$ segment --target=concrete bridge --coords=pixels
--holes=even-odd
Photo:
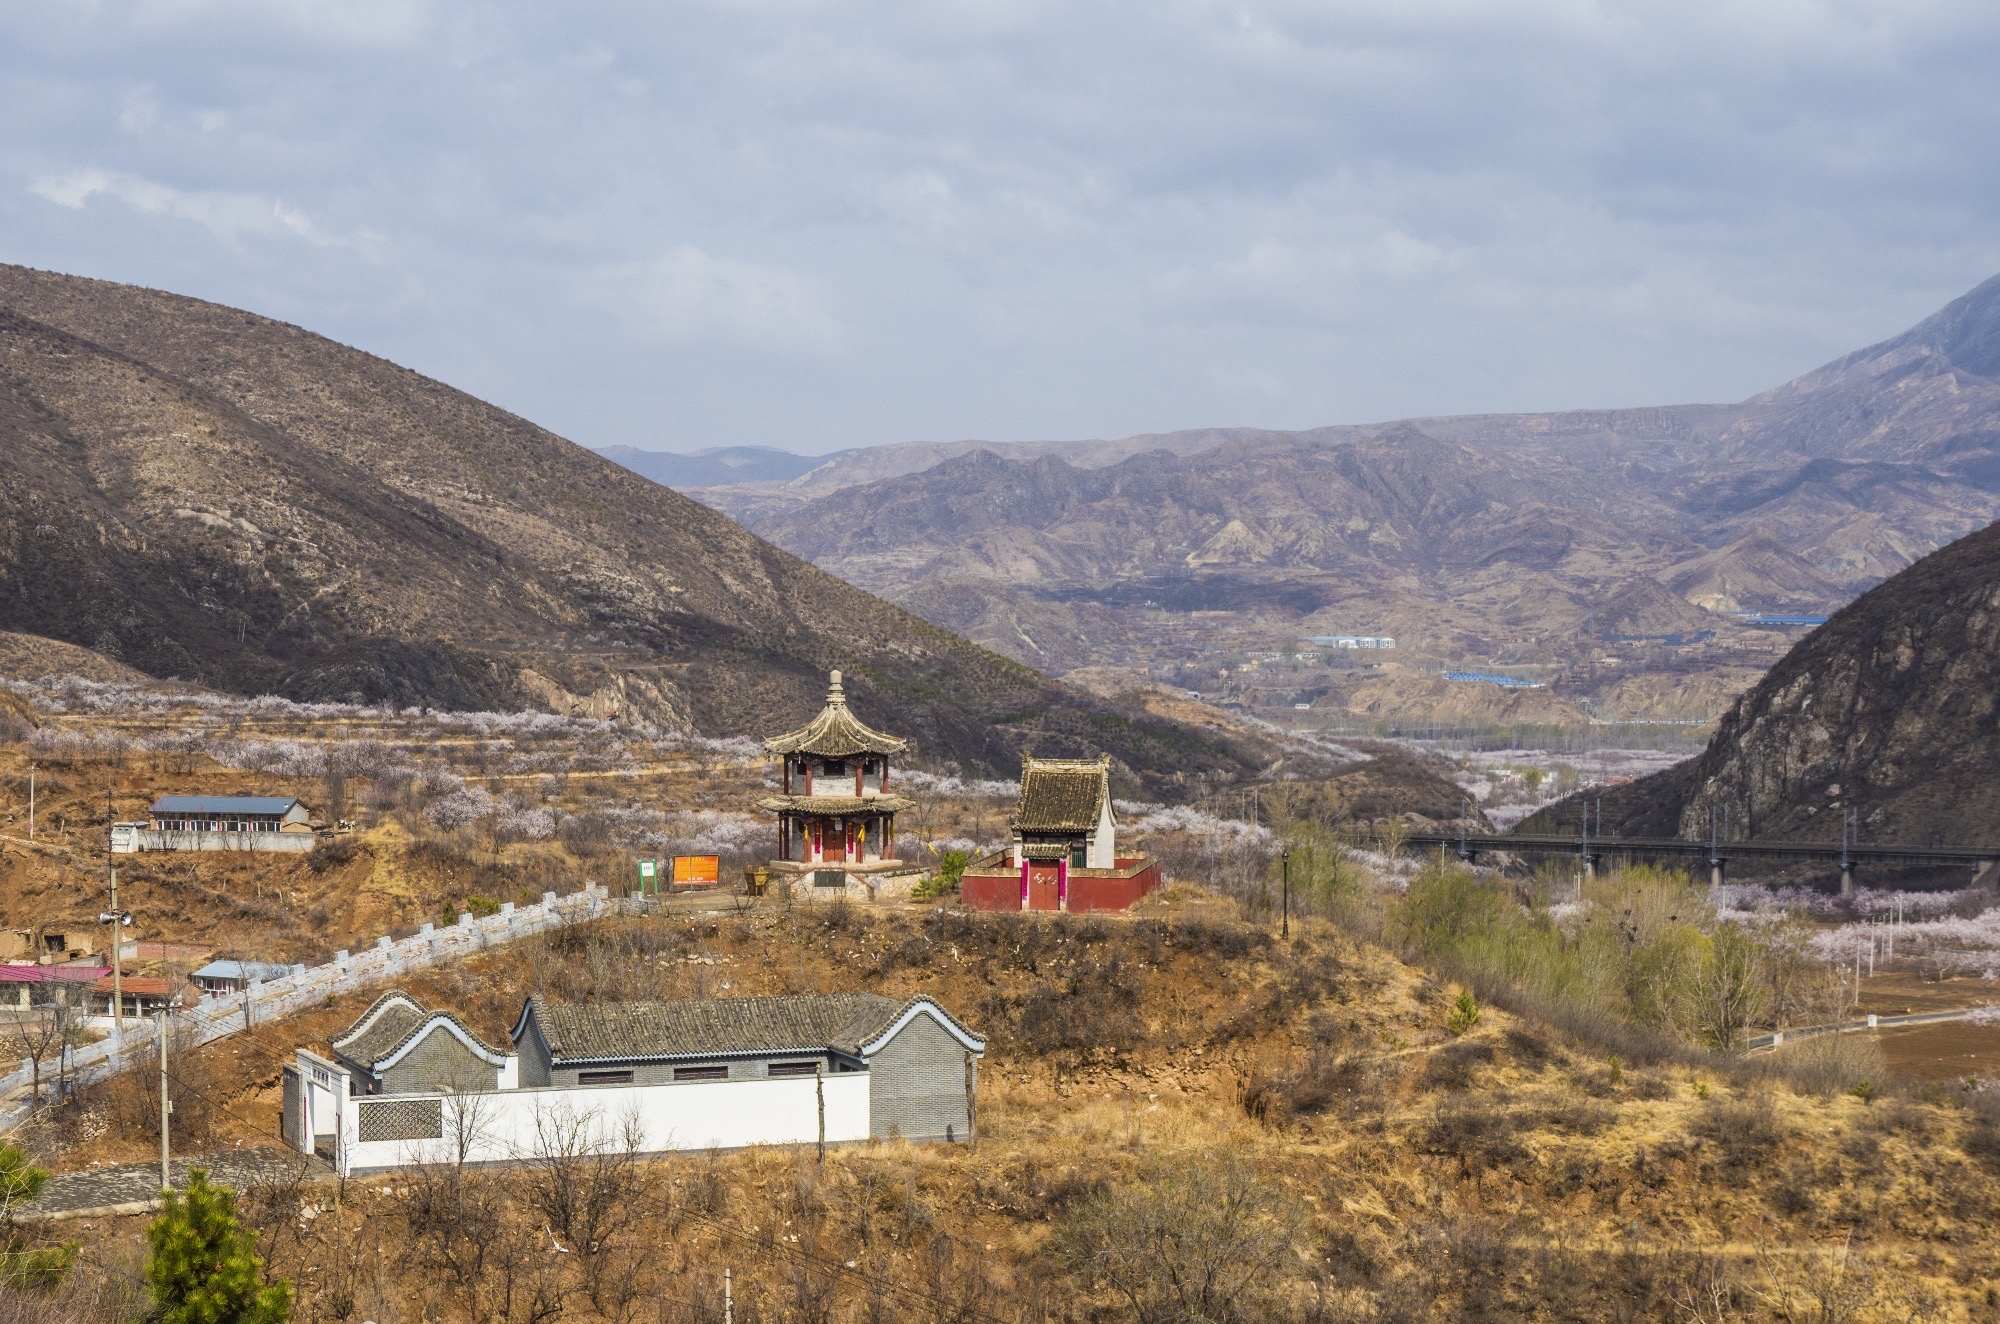
[[[1862,864],[1959,864],[1973,871],[1972,887],[2000,879],[2000,846],[1835,843],[1758,840],[1732,841],[1699,841],[1683,839],[1597,836],[1581,830],[1566,834],[1497,834],[1461,832],[1410,832],[1406,844],[1420,850],[1443,849],[1471,862],[1484,853],[1577,855],[1591,874],[1606,855],[1658,861],[1696,860],[1708,863],[1712,883],[1722,884],[1729,859],[1815,860],[1838,864],[1842,872],[1841,894],[1852,895],[1856,869]]]

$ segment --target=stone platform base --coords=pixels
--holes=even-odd
[[[773,861],[768,865],[771,887],[774,892],[782,890],[795,901],[826,901],[841,897],[858,903],[906,898],[915,884],[924,877],[923,870],[905,861],[892,859],[839,864],[809,864],[790,861]]]

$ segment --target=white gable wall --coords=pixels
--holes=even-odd
[[[1087,867],[1095,869],[1110,869],[1116,866],[1115,821],[1111,801],[1108,793],[1101,802],[1099,821],[1091,835],[1087,852]]]

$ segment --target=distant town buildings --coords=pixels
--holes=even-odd
[[[1397,646],[1395,638],[1384,636],[1331,635],[1310,637],[1305,641],[1320,647],[1340,649],[1393,649]]]

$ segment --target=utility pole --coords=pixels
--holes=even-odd
[[[815,1064],[816,1097],[818,1120],[817,1163],[823,1166],[825,1158],[826,1128],[823,1067],[819,1064]]]
[[[30,762],[30,801],[28,823],[28,836],[31,841],[35,837],[36,827],[36,765]]]
[[[733,1269],[725,1267],[724,1294],[724,1324],[733,1324]]]
[[[1854,869],[1853,848],[1858,842],[1858,809],[1842,808],[1842,848],[1840,862],[1841,875],[1840,896],[1851,897],[1854,893]]]
[[[163,1193],[172,1189],[170,1174],[170,1124],[171,1104],[168,1085],[168,1007],[163,1004],[159,1013],[158,1041],[160,1109],[160,1155],[161,1189]]]
[[[110,909],[104,917],[112,926],[112,962],[114,1025],[114,1039],[122,1045],[123,1025],[122,980],[122,951],[123,929],[131,923],[129,914],[120,911],[118,904],[115,856],[112,850],[115,814],[112,790],[107,788],[107,862],[110,896]]]
[[[1288,939],[1289,935],[1289,846],[1281,850],[1282,908],[1281,936]]]

